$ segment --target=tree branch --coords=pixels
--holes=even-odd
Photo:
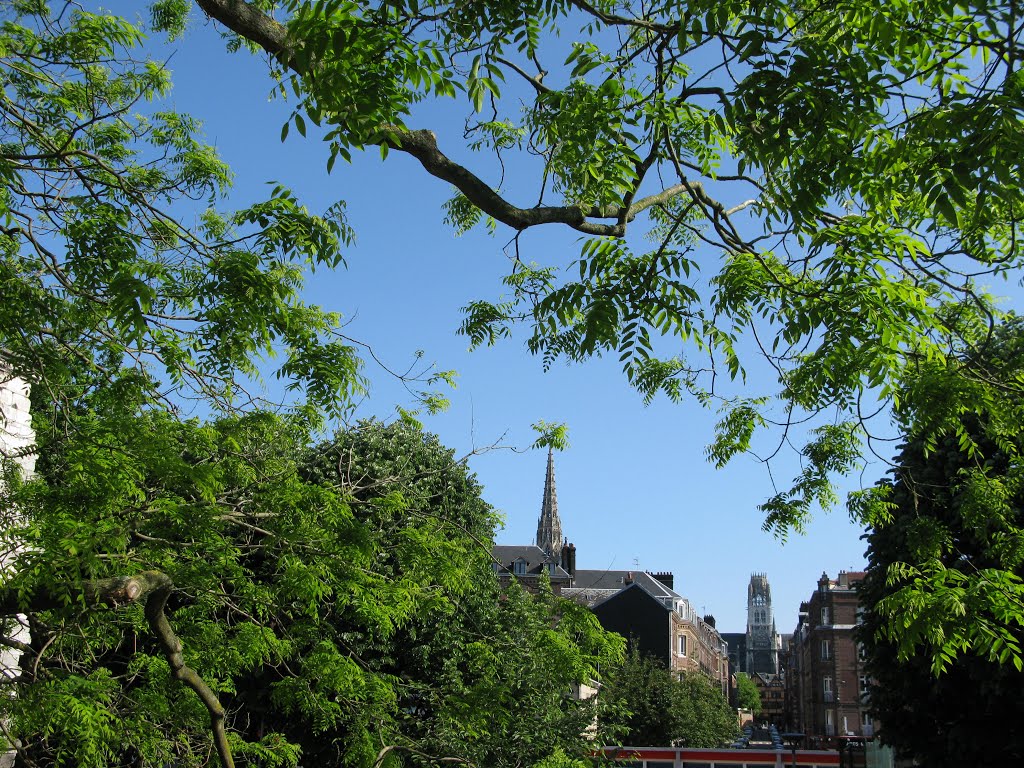
[[[496,61],[509,67],[533,86],[536,91],[540,94],[550,93],[552,89],[544,85],[542,81],[545,74],[544,70],[540,72],[535,76],[532,76],[527,72],[514,63],[502,57],[495,57]]]
[[[395,125],[382,125],[376,138],[370,142],[403,152],[417,159],[428,173],[453,185],[481,211],[513,229],[520,230],[543,224],[564,224],[584,234],[619,237],[625,235],[625,224],[645,208],[683,191],[686,186],[677,186],[628,207],[624,221],[608,224],[586,221],[590,212],[576,205],[521,208],[514,206],[468,169],[456,163],[439,150],[435,134],[427,129],[411,130]],[[262,12],[244,0],[195,0],[205,13],[242,37],[259,45],[285,67],[300,75],[304,74],[296,63],[293,46],[289,40],[287,27]],[[621,218],[621,207],[615,207],[615,214],[600,218]],[[538,89],[543,88],[536,80],[529,78]]]
[[[175,677],[195,692],[206,707],[210,715],[214,743],[224,768],[234,768],[234,762],[224,727],[225,711],[216,694],[193,669],[185,664],[182,652],[182,644],[172,629],[165,613],[165,606],[174,586],[170,577],[160,571],[145,571],[134,575],[86,581],[82,586],[82,595],[88,606],[107,606],[116,607],[146,599],[145,614],[150,629],[157,639]],[[5,586],[0,589],[0,617],[63,608],[68,606],[67,595],[45,588],[32,592],[25,592]]]
[[[182,652],[182,645],[171,627],[164,610],[173,587],[171,579],[163,574],[158,574],[162,579],[159,586],[152,593],[146,603],[145,614],[151,630],[155,634],[170,665],[174,677],[182,682],[194,691],[209,711],[214,742],[224,768],[234,768],[234,763],[224,726],[225,711],[216,694],[203,680],[195,670],[185,664]]]

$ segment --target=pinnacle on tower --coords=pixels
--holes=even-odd
[[[560,557],[563,541],[561,524],[558,513],[557,498],[555,483],[553,454],[553,450],[549,448],[547,467],[541,511],[537,531],[536,544],[547,554],[556,559]]]

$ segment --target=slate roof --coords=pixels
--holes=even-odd
[[[746,646],[746,636],[745,632],[720,632],[720,636],[728,645],[730,650],[741,651],[745,656]]]
[[[630,582],[641,586],[654,597],[663,600],[667,599],[674,600],[682,599],[682,597],[649,574],[643,571],[611,570],[585,570],[577,569],[574,579],[573,588],[581,590],[610,590],[619,591],[629,586]]]
[[[563,580],[570,580],[569,574],[557,564],[557,560],[549,556],[539,547],[535,545],[493,545],[492,550],[492,556],[496,563],[500,563],[502,568],[509,573],[514,573],[513,565],[516,560],[522,558],[526,564],[526,576],[538,576],[542,571],[546,572],[548,563],[556,563],[555,573],[549,578]]]

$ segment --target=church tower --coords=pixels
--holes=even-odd
[[[778,672],[779,639],[776,629],[772,610],[770,586],[766,574],[754,573],[751,577],[748,589],[747,625],[746,638],[747,670],[752,673],[758,672],[772,674]]]
[[[559,561],[563,544],[562,531],[558,510],[554,471],[553,452],[549,447],[546,476],[544,487],[542,506],[537,528],[536,543],[545,553]]]

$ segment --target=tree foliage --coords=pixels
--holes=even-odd
[[[737,673],[736,678],[736,691],[737,705],[741,708],[749,710],[755,717],[762,711],[762,703],[759,691],[757,686],[751,678],[745,673]]]
[[[291,124],[303,132],[306,119],[325,127],[329,165],[368,145],[409,155],[457,191],[445,211],[458,232],[481,222],[513,229],[513,266],[502,296],[469,304],[462,329],[474,345],[493,343],[525,324],[528,348],[546,365],[613,354],[643,397],[689,398],[721,414],[707,456],[719,467],[745,451],[767,462],[791,445],[800,453],[801,471],[761,505],[765,528],[783,537],[802,528],[813,508],[836,504],[835,478],[862,468],[864,456],[892,437],[891,415],[902,429],[933,447],[947,435],[981,450],[963,424],[1005,394],[975,363],[1002,315],[988,289],[995,281],[1019,275],[1023,189],[1019,181],[1024,146],[1020,8],[1007,0],[815,3],[772,0],[717,2],[546,0],[542,3],[343,2],[195,0],[233,39],[271,54],[271,74],[281,93],[295,95]],[[419,102],[464,103],[469,161],[449,136],[413,126]],[[582,234],[579,253],[560,253],[523,234],[544,225],[569,226]],[[850,512],[871,525],[874,506],[854,498]],[[516,202],[506,190],[532,189],[532,197]]]
[[[1024,498],[1018,450],[1021,446],[1019,404],[994,401],[981,416],[964,416],[968,441],[951,434],[930,445],[920,437],[910,438],[901,448],[892,478],[876,489],[872,500],[885,516],[868,535],[869,571],[858,592],[865,610],[861,639],[867,652],[867,668],[872,678],[870,707],[882,724],[882,738],[903,754],[929,766],[1000,765],[1019,761],[1024,752],[1018,725],[1024,712],[1019,693],[1024,680],[1020,651],[1024,635],[1021,607],[1024,596]],[[977,365],[986,369],[994,382],[1018,380],[1024,370],[1022,323],[1016,319],[1001,328]]]
[[[700,673],[674,673],[656,660],[631,649],[623,665],[615,671],[610,683],[602,693],[610,725],[626,746],[660,746],[683,745],[696,748],[711,748],[731,740],[738,731],[735,714],[719,688]]]
[[[302,275],[315,267],[337,267],[351,235],[340,205],[320,216],[309,213],[286,187],[277,184],[269,198],[237,211],[219,210],[217,204],[231,183],[231,172],[200,136],[201,124],[190,116],[149,104],[167,97],[171,83],[165,66],[138,56],[144,32],[123,18],[66,7],[50,12],[42,2],[6,3],[0,22],[0,118],[0,277],[6,298],[0,310],[3,356],[14,372],[25,376],[62,412],[72,410],[81,394],[96,386],[124,386],[179,405],[194,397],[224,408],[247,402],[245,383],[262,375],[271,356],[281,359],[275,373],[306,393],[310,406],[335,416],[360,386],[359,360],[338,331],[339,316],[301,302]]]
[[[0,722],[22,765],[149,765],[373,765],[454,761],[501,765],[581,753],[582,733],[593,713],[568,693],[619,657],[619,645],[579,608],[513,593],[501,598],[488,558],[495,518],[463,463],[411,425],[365,424],[321,445],[321,430],[361,390],[360,362],[336,315],[300,300],[305,273],[338,266],[351,236],[340,204],[321,215],[311,214],[285,186],[274,183],[269,197],[237,212],[219,208],[232,174],[202,140],[199,121],[164,107],[170,81],[164,64],[146,59],[142,27],[104,11],[19,0],[0,9],[0,257],[2,374],[31,382],[38,476],[22,479],[4,460],[1,492],[3,644],[21,657],[0,701]],[[295,391],[288,409],[268,410],[259,396],[262,376],[274,375]],[[184,2],[153,3],[155,24],[180,34]]]
[[[723,414],[708,455],[718,464],[755,445],[762,428],[810,419],[803,473],[764,505],[768,529],[799,528],[814,504],[832,500],[831,475],[855,466],[876,413],[892,409],[909,435],[931,453],[951,439],[982,468],[970,486],[978,525],[994,529],[996,565],[984,570],[922,569],[923,620],[903,627],[908,644],[926,638],[940,665],[997,637],[996,661],[1021,659],[1010,637],[1022,613],[998,596],[1015,591],[1016,532],[1005,525],[1010,494],[983,471],[987,461],[1018,463],[1019,379],[992,376],[981,355],[1000,314],[978,284],[1018,269],[1022,90],[1019,8],[1010,2],[781,3],[633,3],[622,0],[491,3],[195,0],[229,32],[229,45],[268,51],[274,88],[296,105],[282,135],[324,125],[328,167],[366,145],[407,154],[457,191],[446,212],[457,229],[494,221],[515,230],[516,258],[502,298],[470,304],[463,330],[475,344],[497,340],[525,321],[531,349],[546,363],[613,353],[643,395],[690,396]],[[504,669],[537,669],[516,631],[534,621],[542,647],[570,672],[537,697],[547,718],[524,744],[548,744],[577,713],[551,705],[564,680],[583,678],[613,649],[581,613],[512,596],[491,619],[508,657],[470,643],[463,655],[397,646],[424,633],[419,616],[457,618],[458,588],[479,575],[479,507],[458,503],[462,534],[449,537],[443,514],[422,515],[428,496],[353,495],[307,453],[315,427],[340,414],[361,385],[358,360],[335,315],[300,300],[304,273],[340,264],[350,234],[340,205],[314,215],[283,185],[242,211],[220,210],[231,173],[202,140],[198,120],[159,107],[170,85],[165,67],[145,58],[138,24],[73,5],[16,0],[0,9],[0,347],[12,370],[34,384],[41,479],[4,484],[5,550],[18,552],[2,596],[26,611],[33,629],[17,697],[1,700],[27,760],[83,765],[139,762],[197,764],[208,760],[217,710],[167,676],[172,668],[193,670],[226,703],[231,748],[248,764],[295,765],[302,749],[324,760],[431,759],[417,744],[501,763],[502,745],[529,707],[474,721],[439,690],[506,703],[523,692]],[[142,605],[84,610],[97,580],[151,570],[169,577],[177,589],[150,618]],[[478,174],[444,154],[446,136],[408,126],[422,101],[452,98],[468,106],[467,147],[480,153]],[[299,392],[292,415],[225,415],[253,399],[247,385],[268,370]],[[549,254],[520,233],[554,223],[582,234],[579,254]],[[516,205],[493,180],[504,165],[536,174],[535,196]],[[185,0],[151,2],[152,28],[181,35],[190,6]],[[984,619],[955,634],[963,595],[981,596]],[[171,616],[183,649],[161,648],[150,622]],[[871,522],[885,521],[886,506],[867,494],[855,509]],[[182,419],[196,404],[224,415],[206,424]],[[408,708],[423,705],[432,726],[417,733]],[[62,604],[34,611],[31,600],[42,593]]]
[[[833,476],[856,468],[879,415],[908,405],[899,396],[925,365],[946,368],[956,392],[985,385],[964,355],[986,339],[999,312],[981,286],[1018,270],[1022,192],[1018,174],[1022,147],[1019,7],[1008,0],[852,2],[560,0],[540,2],[344,2],[195,0],[239,42],[268,51],[279,92],[295,96],[291,126],[303,134],[307,120],[325,127],[329,165],[368,145],[409,155],[457,192],[445,209],[458,232],[486,220],[515,230],[514,264],[503,297],[469,304],[463,330],[475,344],[492,343],[525,322],[529,346],[545,363],[614,354],[643,396],[691,397],[722,414],[708,455],[718,465],[752,448],[769,457],[790,439],[803,440],[804,471],[763,505],[766,527],[781,534],[801,526],[814,505],[834,503]],[[412,126],[420,103],[430,100],[465,104],[468,161],[457,137]],[[977,407],[966,397],[949,413],[918,402],[909,426],[935,434],[961,430],[957,410]],[[522,232],[554,223],[582,233],[579,253],[555,253]],[[517,201],[504,190],[525,188],[531,196]]]
[[[206,764],[211,746],[210,715],[192,692],[176,684],[142,606],[83,611],[82,584],[139,571],[158,572],[176,587],[165,612],[184,649],[184,661],[207,684],[222,707],[231,751],[245,765],[370,765],[391,751],[402,760],[429,765],[442,758],[499,766],[543,759],[557,747],[579,756],[595,708],[570,696],[573,686],[599,677],[598,669],[616,662],[621,647],[585,609],[552,598],[534,599],[515,589],[501,597],[488,555],[495,519],[472,477],[438,442],[406,424],[366,424],[312,450],[302,424],[259,412],[204,425],[156,412],[113,420],[91,408],[92,418],[64,442],[49,441],[39,479],[10,487],[4,509],[33,510],[24,520],[5,519],[5,541],[25,548],[15,561],[4,594],[31,595],[44,585],[59,598],[47,606],[27,605],[33,632],[22,657],[16,696],[3,699],[6,728],[21,742],[25,764]]]

